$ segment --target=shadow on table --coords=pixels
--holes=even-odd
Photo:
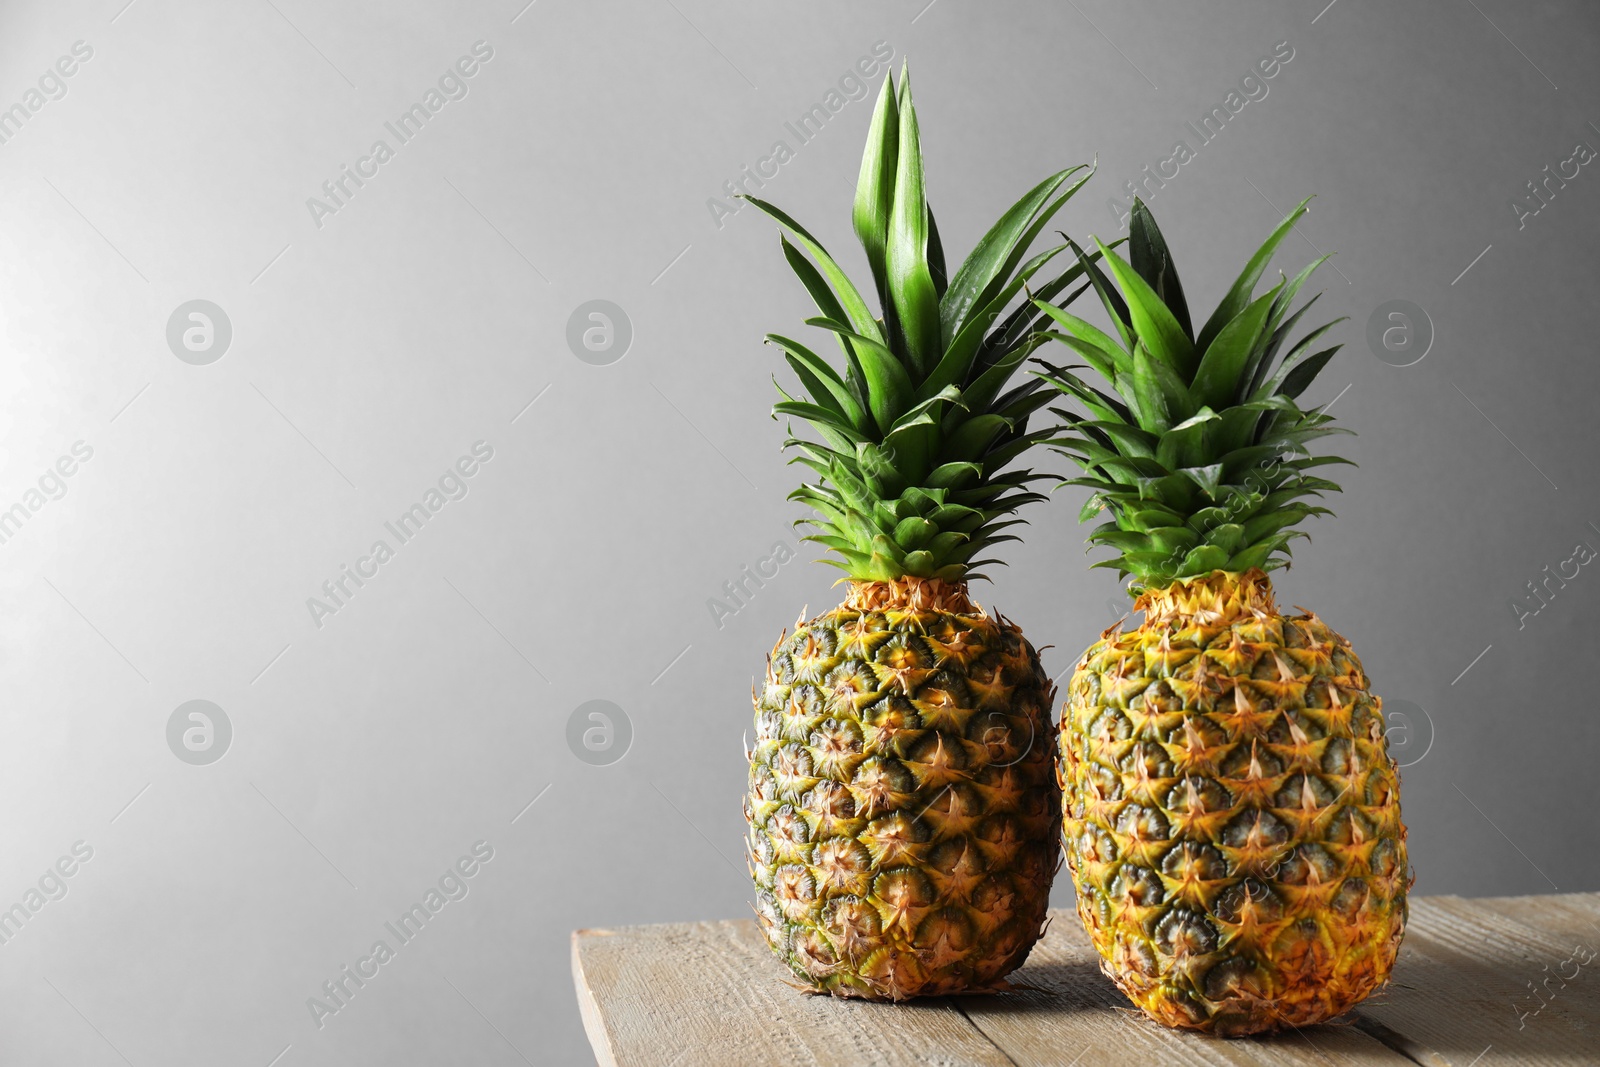
[[[1487,975],[1479,987],[1463,986],[1461,971],[1427,957],[1404,957],[1392,985],[1341,1018],[1325,1024],[1241,1039],[1268,1048],[1298,1048],[1319,1053],[1327,1046],[1346,1046],[1348,1030],[1357,1029],[1398,1052],[1415,1056],[1431,1051],[1453,1064],[1472,1064],[1490,1045],[1530,1061],[1555,1061],[1593,1047],[1583,1044],[1584,1034],[1592,1036],[1600,1019],[1600,976],[1595,976],[1591,988],[1583,988],[1584,974],[1535,1016],[1519,1018],[1517,1004],[1524,1010],[1537,1004],[1525,991],[1520,1001],[1516,996],[1523,976],[1506,971]],[[1076,1011],[1109,1021],[1112,1017],[1135,1025],[1160,1026],[1147,1018],[1103,975],[1094,959],[1030,963],[1011,976],[1015,990],[997,995],[956,997],[951,1000],[970,1017],[1019,1018]],[[1444,1011],[1439,991],[1447,991],[1454,1010]]]
[[[1600,977],[1583,972],[1567,984],[1540,1000],[1528,989],[1528,983],[1547,977],[1546,971],[1524,960],[1483,965],[1494,969],[1464,973],[1459,965],[1403,951],[1391,986],[1359,1005],[1354,1014],[1362,1017],[1362,1028],[1383,1040],[1382,1030],[1389,1030],[1443,1056],[1448,1063],[1472,1063],[1491,1045],[1501,1054],[1519,1061],[1598,1063],[1595,1033],[1600,1024]]]
[[[986,1013],[1025,1014],[1044,1011],[1059,1012],[1065,1008],[1073,1008],[1100,1013],[1124,1010],[1136,1011],[1132,1004],[1102,973],[1094,959],[1029,963],[1009,977],[1014,989],[1000,994],[951,998],[964,1010],[975,1009]]]

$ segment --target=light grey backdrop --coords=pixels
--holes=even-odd
[[[786,536],[793,511],[761,333],[796,329],[806,310],[769,223],[750,210],[720,219],[708,201],[784,141],[792,154],[763,188],[859,269],[847,214],[870,102],[849,99],[850,72],[874,50],[912,59],[933,200],[949,249],[966,250],[996,213],[1046,172],[1099,154],[1100,174],[1063,216],[1075,235],[1118,230],[1110,198],[1185,141],[1195,154],[1153,197],[1196,302],[1210,306],[1260,238],[1303,195],[1319,195],[1280,265],[1338,251],[1320,277],[1346,346],[1314,393],[1357,431],[1344,495],[1277,587],[1351,637],[1397,720],[1418,893],[1498,894],[1600,888],[1586,799],[1598,750],[1592,687],[1600,577],[1575,546],[1600,548],[1594,316],[1600,173],[1574,146],[1600,146],[1595,14],[1576,0],[1157,4],[672,0],[440,2],[8,2],[0,30],[0,164],[1,509],[13,509],[0,550],[0,909],[17,904],[0,947],[0,1061],[27,1065],[577,1063],[588,1058],[567,971],[571,928],[747,915],[739,809],[750,682],[782,626],[839,596],[806,551],[731,615],[707,604]],[[1031,511],[1031,536],[979,598],[1018,620],[1058,672],[1112,619],[1110,572],[1087,570],[1072,490]],[[580,361],[567,341],[569,317],[597,298],[620,306],[634,334],[622,360]],[[1203,146],[1189,129],[1282,41],[1293,57]],[[1415,362],[1368,347],[1367,321],[1389,300],[1411,301]],[[405,944],[386,928],[444,878],[437,913]],[[805,144],[787,128],[845,79],[836,114]],[[624,722],[568,718],[590,699],[620,706],[634,735],[622,760],[595,766],[621,747]],[[405,143],[387,128],[434,87],[438,108]],[[406,543],[385,528],[418,502],[438,509]],[[1527,582],[1571,573],[1535,616]],[[371,575],[333,600],[320,590],[348,565]],[[383,939],[394,958],[361,963]],[[393,558],[362,563],[380,539]]]

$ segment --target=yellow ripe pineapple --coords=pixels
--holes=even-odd
[[[787,336],[771,335],[804,389],[799,398],[782,391],[773,415],[807,422],[816,436],[785,441],[817,478],[790,495],[814,509],[809,538],[831,550],[850,585],[844,603],[779,638],[755,701],[755,732],[745,809],[757,914],[768,942],[808,990],[885,1001],[1000,988],[1041,935],[1058,853],[1059,804],[1050,713],[1054,693],[1035,652],[1016,626],[972,602],[967,585],[1022,506],[1041,497],[1028,488],[1040,475],[1007,467],[1053,431],[1028,431],[1028,420],[1052,395],[1036,378],[1009,385],[1048,321],[1021,293],[1031,279],[1049,299],[1085,275],[1083,264],[1043,278],[1036,276],[1066,245],[1027,258],[1028,248],[1081,181],[1075,167],[1042,181],[1002,217],[951,279],[924,196],[918,127],[905,75],[898,88],[887,78],[875,109],[853,217],[876,283],[881,319],[817,241],[779,209],[749,199],[784,227],[783,252],[820,310],[809,323],[835,334],[843,355],[842,370]]]
[[[1306,307],[1288,311],[1318,261],[1257,299],[1252,293],[1274,250],[1306,208],[1302,203],[1257,252],[1207,324],[1195,335],[1170,253],[1147,208],[1136,200],[1128,238],[1129,263],[1100,245],[1117,287],[1084,260],[1120,339],[1060,309],[1043,306],[1062,330],[1054,333],[1111,385],[1107,392],[1060,366],[1043,375],[1080,406],[1054,445],[1079,462],[1092,494],[1082,517],[1110,513],[1089,539],[1118,553],[1102,564],[1132,577],[1143,625],[1108,630],[1077,664],[1059,728],[1065,840],[1081,917],[1109,976],[1146,1013],[1163,1024],[1233,1036],[1316,1023],[1341,1014],[1388,982],[1403,932],[1409,881],[1397,768],[1387,749],[1381,705],[1349,643],[1313,614],[1280,615],[1266,571],[1285,565],[1294,523],[1327,510],[1304,501],[1339,487],[1312,472],[1339,457],[1311,457],[1305,442],[1337,431],[1324,410],[1300,408],[1296,400],[1338,348],[1310,351],[1332,322],[1284,348]]]

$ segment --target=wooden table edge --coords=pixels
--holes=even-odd
[[[581,944],[584,938],[612,936],[611,930],[582,928],[571,933],[571,964],[577,1001],[584,1028],[599,1067],[619,1067],[598,1001],[584,971]]]
[[[599,1067],[619,1067],[618,1046],[601,1004],[602,993],[595,990],[585,969],[584,949],[602,939],[639,934],[652,930],[703,924],[670,923],[608,928],[577,929],[571,934],[572,967],[577,998],[584,1027]],[[1413,1064],[1447,1064],[1457,1062],[1411,1036],[1392,1029],[1378,1018],[1383,1012],[1369,1014],[1358,1007],[1351,1013],[1350,1022],[1354,1028],[1385,1054],[1393,1055]],[[1569,902],[1582,911],[1585,903],[1600,915],[1600,892],[1573,892],[1520,896],[1462,897],[1451,893],[1416,898],[1415,904],[1439,902],[1467,903],[1484,908],[1512,926],[1525,925],[1512,915],[1502,913],[1502,907],[1514,901],[1524,902],[1544,898]],[[1009,1058],[1008,1045],[996,1039],[976,1020],[966,1017],[976,1034]],[[1531,944],[1552,936],[1541,927],[1527,926],[1526,935]],[[747,923],[751,920],[722,920],[727,923]],[[958,1001],[944,998],[961,1011]]]

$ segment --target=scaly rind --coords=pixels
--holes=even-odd
[[[999,990],[1041,936],[1058,855],[1059,802],[1049,721],[1053,691],[1034,650],[1014,625],[982,613],[960,587],[906,591],[898,598],[875,591],[853,593],[850,603],[802,624],[775,646],[756,705],[756,730],[745,809],[758,920],[772,949],[810,989],[839,996],[882,1000]],[[964,603],[968,611],[930,610],[928,603]]]
[[[1349,643],[1311,614],[1284,618],[1275,611],[1265,574],[1211,576],[1145,597],[1141,604],[1155,615],[1136,631],[1110,631],[1083,656],[1071,682],[1059,735],[1067,858],[1077,887],[1079,913],[1111,979],[1147,1014],[1166,1025],[1235,1036],[1315,1023],[1339,1015],[1388,982],[1403,931],[1409,882],[1397,767],[1387,751],[1380,703]]]

